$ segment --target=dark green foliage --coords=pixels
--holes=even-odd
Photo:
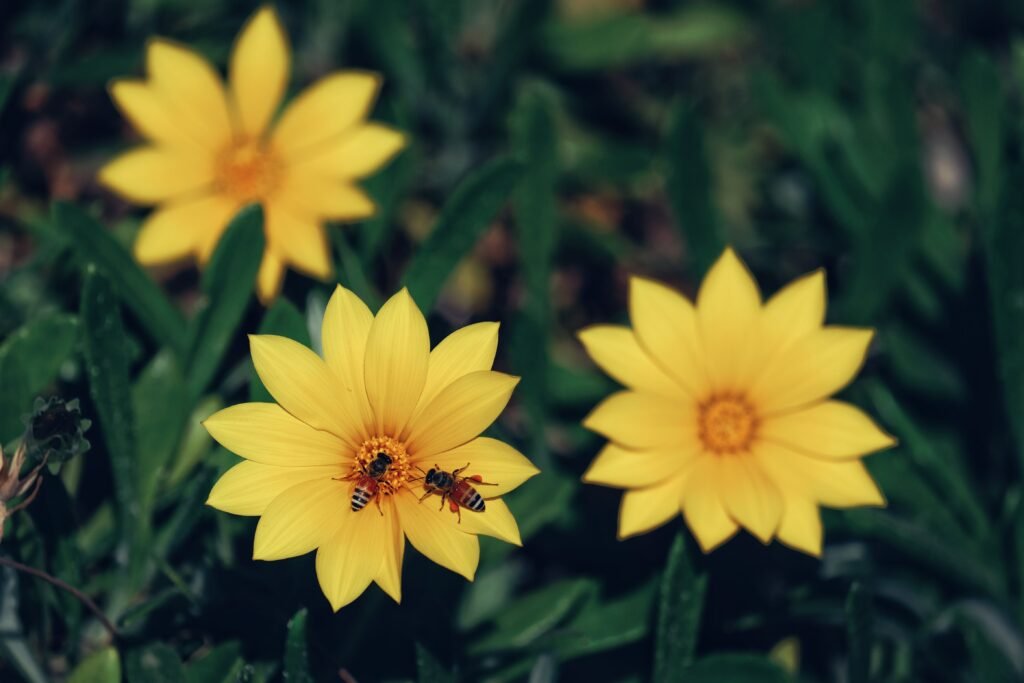
[[[696,574],[687,552],[686,541],[682,535],[677,535],[670,550],[660,588],[654,659],[654,681],[681,680],[685,677],[685,670],[692,663],[697,644],[699,628],[707,580],[705,576]]]

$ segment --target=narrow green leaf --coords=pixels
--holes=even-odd
[[[504,157],[493,160],[464,179],[458,186],[443,208],[430,234],[419,247],[405,273],[404,282],[421,309],[427,312],[432,308],[449,275],[487,229],[515,188],[524,171],[520,162]]]
[[[126,683],[188,683],[185,669],[178,654],[171,647],[161,644],[155,644],[141,649],[132,651],[127,654],[125,662],[125,677]]]
[[[416,646],[416,658],[418,677],[417,676],[418,683],[455,683],[456,679],[455,675],[441,664],[433,654],[417,641]]]
[[[67,679],[67,683],[121,683],[121,664],[118,652],[114,647],[107,647],[92,654],[81,662]]]
[[[85,364],[91,397],[95,406],[111,466],[123,540],[129,544],[128,557],[143,559],[143,554],[135,547],[139,524],[140,495],[136,455],[136,434],[131,402],[131,386],[129,374],[127,341],[117,299],[109,281],[93,265],[87,269],[81,300],[80,318],[83,328],[83,341]]]
[[[143,371],[132,389],[133,408],[136,422],[138,446],[137,457],[137,469],[140,505],[139,516],[147,520],[156,501],[158,488],[165,473],[165,469],[176,449],[190,411],[186,387],[176,360],[169,352],[162,352],[153,358]]]
[[[348,236],[342,229],[338,229],[330,231],[330,236],[337,252],[340,265],[338,280],[341,284],[352,291],[373,310],[378,309],[382,302],[381,296],[369,276],[359,256],[349,243]]]
[[[1002,80],[996,65],[985,53],[977,51],[969,54],[964,58],[959,70],[959,80],[968,134],[973,154],[977,162],[978,182],[977,196],[979,205],[984,212],[990,214],[997,209],[997,203],[1003,191],[1002,164],[1004,128],[1003,123],[1005,104],[1005,97]]]
[[[870,668],[873,633],[873,614],[871,597],[861,583],[855,582],[851,587],[846,604],[848,649],[848,683],[868,683],[870,679]]]
[[[967,614],[960,614],[956,620],[958,626],[963,633],[970,661],[970,670],[975,676],[974,680],[990,683],[1012,683],[1021,681],[1021,671],[1015,670],[1014,659],[1002,648],[1013,643],[1020,643],[1016,633],[1010,638],[998,638],[981,622],[972,618]],[[1022,659],[1019,645],[1015,654],[1018,662]]]
[[[0,567],[0,656],[28,683],[47,683],[48,677],[44,672],[27,640],[19,613],[19,583],[17,573],[11,567]]]
[[[231,342],[252,295],[265,244],[263,228],[264,218],[261,206],[249,206],[242,210],[233,220],[220,240],[204,273],[201,285],[206,300],[205,305],[197,314],[191,325],[189,349],[185,366],[190,395],[195,399],[206,390]]]
[[[215,647],[202,657],[190,662],[187,667],[187,678],[189,683],[235,683],[236,679],[244,664],[241,654],[241,644],[237,641],[228,641]]]
[[[666,190],[674,213],[678,231],[690,251],[697,272],[705,273],[721,253],[725,245],[718,227],[718,218],[712,202],[714,196],[707,152],[703,137],[703,126],[699,116],[690,104],[678,100],[672,108],[665,147],[667,158]]]
[[[222,399],[216,394],[205,398],[196,405],[188,419],[184,434],[181,439],[180,447],[174,459],[173,464],[167,478],[167,486],[175,486],[182,482],[185,478],[210,450],[213,441],[206,429],[201,422],[223,407]]]
[[[284,663],[284,679],[289,683],[313,683],[313,677],[310,671],[309,664],[307,636],[307,622],[308,610],[304,608],[296,613],[288,623],[288,632],[286,641]]]
[[[791,677],[771,661],[760,656],[736,653],[738,654],[718,654],[701,659],[687,670],[684,680],[688,683],[767,683],[791,683]]]
[[[1020,190],[1024,181],[1024,164],[1018,164],[1010,169],[998,213],[986,216],[982,234],[987,263],[990,304],[994,321],[999,377],[1001,381],[1005,416],[1016,441],[1018,462],[1024,465],[1024,421],[1020,417],[1024,412],[1024,345],[1020,344],[1024,336],[1024,270],[1020,263],[1020,255],[1024,253],[1024,194]]]
[[[86,260],[95,264],[99,271],[112,282],[119,297],[132,311],[156,342],[169,346],[181,355],[185,352],[187,342],[183,318],[149,276],[135,263],[131,257],[97,221],[75,205],[64,202],[54,204],[54,222]]]
[[[0,346],[0,390],[0,443],[13,439],[26,429],[21,417],[31,413],[34,399],[57,375],[60,367],[71,354],[78,337],[78,321],[74,316],[53,312],[46,312],[31,320],[10,335]]]
[[[494,629],[469,647],[469,652],[474,655],[489,652],[520,649],[534,642],[561,622],[577,606],[586,598],[595,594],[597,590],[597,584],[591,579],[564,579],[550,584],[518,598],[505,610],[499,613],[494,621]]]
[[[598,70],[658,60],[692,58],[715,54],[733,47],[749,33],[745,18],[734,10],[717,4],[692,5],[674,14],[659,15],[636,13],[622,13],[603,16],[595,20],[558,22],[550,25],[545,31],[543,43],[558,67],[568,70]]]
[[[680,533],[676,537],[670,550],[660,588],[659,604],[654,663],[654,679],[658,681],[684,680],[683,670],[693,661],[699,630],[706,586],[706,577],[695,573],[687,552],[685,537]]]
[[[280,298],[266,311],[257,333],[283,336],[297,341],[308,347],[312,345],[305,318],[301,312],[288,300]],[[271,402],[274,401],[253,369],[250,380],[250,400],[256,402]]]
[[[637,642],[648,636],[650,630],[651,614],[655,586],[652,581],[622,597],[608,601],[603,601],[593,596],[566,625],[550,638],[551,643],[545,643],[558,654],[559,658],[563,661],[613,649]]]

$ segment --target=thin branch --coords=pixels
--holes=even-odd
[[[115,640],[119,639],[120,635],[116,628],[109,620],[92,599],[73,586],[41,570],[15,561],[5,557],[0,557],[0,565],[7,566],[13,569],[39,578],[71,594],[91,611]]]

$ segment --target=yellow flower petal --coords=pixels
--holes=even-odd
[[[778,527],[783,511],[783,499],[772,480],[758,468],[757,463],[746,454],[718,456],[718,478],[722,503],[733,520],[749,531],[764,543],[768,543]]]
[[[630,490],[623,495],[619,513],[618,538],[621,540],[650,531],[661,526],[680,513],[680,499],[686,480],[686,475],[681,475],[647,488]]]
[[[397,436],[402,433],[418,402],[427,376],[430,343],[426,322],[407,289],[403,288],[383,305],[372,323],[368,337],[365,361],[365,383],[370,404],[373,409],[379,433]]]
[[[503,442],[489,437],[479,437],[454,449],[432,456],[428,459],[421,461],[420,466],[426,468],[436,466],[443,470],[451,472],[455,469],[470,465],[469,474],[480,474],[483,480],[496,485],[486,487],[488,495],[501,496],[513,490],[530,478],[540,472],[527,458],[514,448]]]
[[[380,567],[374,576],[374,580],[382,590],[398,603],[401,603],[401,575],[404,556],[405,538],[398,519],[394,501],[390,499],[384,502],[385,514],[389,521],[384,541],[384,555]]]
[[[697,316],[706,355],[705,361],[716,392],[742,390],[754,369],[753,364],[760,341],[754,333],[760,314],[760,295],[756,283],[745,266],[731,248],[725,251],[708,273],[701,286],[697,300]]]
[[[281,406],[270,403],[244,403],[225,408],[206,419],[203,424],[214,439],[227,449],[247,459],[267,465],[287,467],[322,465],[339,465],[349,461],[351,456],[344,442],[332,433],[315,429],[286,411]]]
[[[316,555],[316,572],[322,590],[335,611],[350,603],[362,594],[377,575],[386,557],[388,542],[392,536],[395,517],[390,509],[383,515],[379,514],[375,507],[356,513],[350,511],[341,515],[341,519],[334,532],[323,540]],[[388,508],[392,507],[389,500]]]
[[[615,325],[595,325],[580,331],[578,337],[593,361],[612,378],[627,387],[641,391],[674,398],[683,398],[687,395],[685,390],[664,370],[656,364],[640,345],[633,331],[627,327]]]
[[[133,247],[134,255],[139,262],[148,265],[172,262],[193,253],[198,254],[201,245],[211,240],[215,241],[223,232],[238,208],[235,203],[223,195],[211,194],[196,199],[164,205],[152,212],[144,221]]]
[[[296,213],[328,219],[347,221],[361,220],[374,214],[376,210],[375,204],[363,190],[350,184],[332,179],[322,174],[299,168],[290,168],[284,176],[273,196],[275,201],[286,204]]]
[[[271,335],[250,335],[251,352],[256,371],[268,391],[285,410],[315,429],[327,431],[338,437],[352,449],[357,449],[367,436],[352,406],[352,398],[343,391],[333,373],[319,356],[299,343],[283,337]]]
[[[275,11],[269,7],[263,7],[249,19],[238,38],[231,55],[229,70],[230,88],[238,122],[242,131],[252,137],[258,137],[263,133],[281,102],[289,77],[291,56],[287,38]]]
[[[206,504],[219,510],[233,514],[249,516],[262,515],[271,501],[286,490],[298,484],[313,480],[326,480],[346,474],[340,463],[332,465],[292,466],[287,467],[268,465],[252,461],[243,461],[231,468],[220,477],[209,494]]]
[[[99,179],[101,183],[129,200],[142,204],[151,204],[212,189],[214,177],[212,157],[177,148],[140,147],[124,153],[105,165],[99,172]]]
[[[671,376],[692,395],[702,396],[708,387],[707,371],[703,364],[703,354],[695,309],[685,297],[660,283],[633,276],[630,281],[629,307],[631,320],[636,337],[651,359]]]
[[[192,149],[201,148],[201,140],[197,140],[175,115],[174,107],[167,102],[156,89],[141,80],[120,79],[113,82],[109,88],[112,100],[121,112],[139,133],[153,142],[168,146],[180,146]]]
[[[274,253],[268,243],[263,256],[257,277],[257,292],[259,300],[265,305],[274,300],[279,293],[284,280],[285,268],[281,257]],[[212,247],[208,250],[212,253]]]
[[[708,553],[732,537],[738,531],[738,525],[728,514],[721,500],[717,456],[705,455],[698,459],[691,470],[682,498],[682,509],[687,523],[703,552]]]
[[[826,305],[826,284],[824,271],[819,269],[790,283],[771,298],[765,305],[762,315],[762,331],[766,338],[765,345],[775,352],[781,351],[799,339],[821,328],[824,322]]]
[[[816,557],[820,557],[822,553],[823,537],[823,531],[819,508],[813,501],[791,496],[785,500],[785,507],[777,535],[781,542],[791,547]]]
[[[803,337],[788,348],[760,376],[747,393],[763,416],[815,403],[839,391],[853,379],[863,364],[873,334],[872,330],[832,326],[824,328]]]
[[[676,401],[644,393],[629,391],[620,391],[610,396],[600,403],[583,422],[584,426],[626,447],[636,449],[650,449],[668,446],[689,446],[697,443],[697,404],[689,399]]]
[[[382,167],[405,146],[406,140],[403,134],[384,125],[373,123],[368,123],[355,128],[317,150],[315,154],[311,154],[296,162],[296,166],[300,169],[336,179],[353,180],[367,176]]]
[[[266,204],[266,229],[282,259],[300,271],[312,277],[322,280],[327,280],[333,275],[333,269],[329,254],[329,248],[324,230],[319,220],[302,215],[288,209],[276,202]]]
[[[350,509],[350,487],[349,483],[327,479],[318,479],[301,483],[289,488],[273,499],[262,514],[255,532],[253,559],[262,560],[275,560],[298,556],[312,551],[330,538],[341,523],[354,514]],[[376,561],[381,561],[378,553]]]
[[[654,450],[630,450],[609,442],[601,451],[583,475],[583,482],[626,488],[640,488],[654,485],[683,473],[698,454],[696,450],[677,447],[671,447]]]
[[[787,447],[769,442],[761,442],[754,447],[753,457],[787,499],[794,496],[809,499],[830,507],[845,508],[864,506],[885,506],[885,499],[861,461],[829,461],[802,454]]]
[[[345,71],[327,75],[302,92],[286,109],[274,130],[272,139],[274,148],[285,158],[290,160],[299,158],[303,152],[310,153],[313,147],[329,142],[365,119],[369,113],[380,89],[381,81],[380,76],[374,73],[361,71]]]
[[[481,512],[476,512],[462,508],[462,521],[458,525],[462,532],[477,535],[487,535],[517,546],[522,546],[521,538],[517,523],[506,503],[499,498],[485,500],[485,510]],[[491,487],[479,487],[477,491],[486,498],[491,492]],[[431,502],[429,497],[424,504]]]
[[[433,499],[429,498],[421,505],[411,491],[403,489],[393,496],[403,529],[411,544],[430,560],[455,572],[472,581],[479,562],[479,540],[473,535],[458,531],[455,515],[446,510],[439,512]]]
[[[218,150],[230,143],[234,134],[225,91],[220,77],[210,64],[196,53],[184,47],[163,39],[154,39],[147,46],[147,68],[150,84],[168,104],[175,120],[208,150]]]
[[[762,438],[789,446],[806,454],[838,459],[854,458],[893,446],[896,440],[879,428],[870,417],[853,405],[839,401],[826,401],[811,407],[766,418],[759,428],[759,434]]]
[[[430,354],[426,379],[416,412],[421,413],[444,388],[460,377],[473,372],[491,369],[497,349],[499,324],[495,322],[481,322],[461,328],[450,334],[433,349]]]
[[[373,415],[366,395],[364,373],[366,345],[374,316],[363,301],[353,293],[338,285],[326,308],[321,331],[322,345],[325,361],[342,383],[344,390],[352,393],[359,418],[368,434],[373,428]]]
[[[495,421],[507,404],[520,378],[493,371],[478,371],[463,376],[445,387],[410,426],[407,446],[415,461],[431,458],[435,455],[464,444],[476,437]]]

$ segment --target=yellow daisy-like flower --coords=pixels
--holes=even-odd
[[[860,369],[874,332],[868,329],[824,325],[826,301],[824,273],[819,270],[790,284],[762,305],[757,284],[731,248],[715,264],[700,287],[696,306],[675,291],[653,281],[635,277],[631,280],[629,305],[632,327],[601,325],[584,329],[579,336],[593,361],[628,389],[608,397],[586,418],[585,426],[611,440],[584,474],[584,481],[627,489],[620,508],[619,538],[651,531],[681,512],[705,553],[730,538],[742,526],[766,544],[774,537],[794,548],[819,557],[823,537],[819,507],[885,506],[884,498],[859,458],[895,443],[858,407],[828,398],[849,383]]]
[[[133,250],[138,261],[149,266],[193,256],[204,265],[232,217],[244,204],[261,203],[264,209],[267,244],[258,277],[258,294],[264,303],[274,298],[281,287],[286,264],[323,281],[332,276],[329,250],[322,224],[324,220],[359,220],[374,214],[375,204],[354,182],[378,169],[406,144],[402,134],[382,125],[364,122],[381,86],[377,74],[347,70],[327,75],[299,95],[274,123],[289,79],[291,57],[287,39],[275,11],[265,6],[252,16],[237,39],[230,59],[228,88],[208,61],[189,49],[161,38],[149,42],[146,59],[148,80],[117,80],[109,88],[115,104],[149,142],[111,161],[100,172],[99,181],[127,199],[143,205],[160,205],[144,222]]]
[[[398,602],[401,595],[401,570],[405,537],[425,556],[472,581],[479,559],[479,533],[519,545],[521,541],[515,519],[500,497],[538,472],[528,459],[501,441],[479,436],[501,413],[519,379],[491,369],[497,346],[498,323],[477,323],[454,332],[431,350],[425,319],[405,289],[385,303],[376,316],[352,293],[338,286],[328,305],[322,327],[323,358],[294,340],[270,335],[251,335],[251,350],[256,372],[277,403],[246,403],[224,409],[205,421],[206,428],[220,444],[246,459],[223,475],[211,492],[207,504],[230,513],[260,517],[255,536],[253,559],[274,560],[301,555],[317,549],[316,568],[320,586],[335,610],[355,600],[373,580]],[[464,477],[486,499],[483,511],[449,508],[438,493],[424,490],[424,474],[432,468]],[[369,475],[376,483],[376,495],[367,501],[361,492]],[[375,469],[383,457],[387,469]],[[471,479],[475,474],[490,486]]]

